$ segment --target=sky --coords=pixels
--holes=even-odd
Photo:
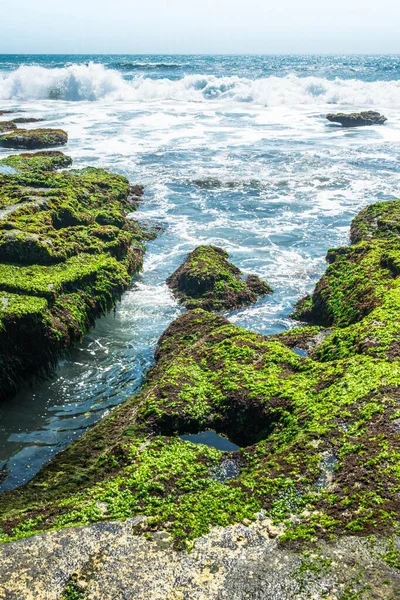
[[[0,39],[0,53],[119,53],[124,54],[171,53],[238,53],[400,53],[400,2],[396,0],[335,0],[331,2],[312,0],[66,0],[0,0],[0,6],[3,24]]]

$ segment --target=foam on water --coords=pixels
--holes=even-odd
[[[75,166],[92,166],[108,168],[146,186],[146,194],[134,218],[161,227],[160,237],[149,243],[143,273],[136,278],[115,312],[98,321],[95,328],[59,367],[51,380],[23,390],[16,398],[0,407],[0,461],[9,472],[0,489],[7,489],[26,481],[55,453],[138,389],[148,368],[159,336],[181,311],[164,282],[197,244],[217,244],[227,249],[233,262],[246,272],[256,273],[272,283],[274,294],[228,316],[235,323],[269,335],[294,326],[289,316],[295,302],[311,290],[326,267],[324,259],[327,249],[347,242],[350,220],[366,204],[399,196],[400,92],[398,60],[345,57],[333,59],[225,57],[115,57],[101,58],[104,64],[60,57],[27,57],[23,66],[20,58],[2,63],[0,56],[0,107],[23,109],[30,115],[46,117],[46,125],[64,127],[70,135],[66,152],[74,158]],[[326,122],[324,115],[331,110],[354,110],[375,106],[389,118],[387,125],[348,131]],[[129,66],[115,70],[119,61]],[[258,75],[249,80],[249,71]]]
[[[283,77],[271,76],[254,80],[245,77],[192,74],[184,76],[176,81],[168,78],[155,79],[140,75],[135,76],[128,80],[118,70],[109,68],[91,62],[87,64],[75,64],[63,67],[49,68],[38,66],[21,66],[14,71],[3,73],[0,77],[0,100],[21,100],[46,99],[76,101],[120,101],[151,102],[163,100],[186,102],[200,102],[206,100],[221,100],[230,99],[242,103],[253,103],[269,106],[312,104],[316,102],[327,104],[356,104],[360,107],[375,106],[397,107],[400,103],[400,81],[361,81],[357,79],[339,79],[329,80],[315,76],[299,77],[295,74],[289,74]],[[158,68],[167,66],[161,63]]]

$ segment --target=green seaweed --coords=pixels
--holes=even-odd
[[[237,308],[256,302],[258,297],[272,293],[272,288],[255,275],[249,275],[245,280],[239,269],[228,260],[228,255],[223,249],[212,246],[199,246],[189,255],[183,264],[167,279],[167,283],[179,300],[189,309],[201,308],[207,310],[221,311]]]
[[[138,206],[131,201],[132,191],[128,181],[123,177],[99,169],[87,168],[80,171],[58,171],[71,165],[71,159],[59,152],[41,152],[8,157],[0,162],[14,169],[14,174],[0,176],[0,293],[2,297],[0,337],[0,398],[7,397],[16,390],[24,378],[46,374],[54,365],[59,355],[74,341],[79,341],[98,316],[111,309],[129,284],[133,273],[141,270],[145,241],[150,237],[136,221],[125,217]],[[30,356],[33,339],[39,345],[36,357]],[[29,312],[28,307],[34,307],[35,314]],[[16,296],[21,298],[19,305]]]

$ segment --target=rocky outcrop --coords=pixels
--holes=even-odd
[[[201,246],[192,251],[183,264],[167,279],[167,283],[181,303],[190,309],[199,308],[217,311],[230,310],[254,303],[260,297],[272,292],[271,287],[255,275],[249,275],[245,280],[239,268],[228,261],[228,254],[223,249],[212,246]]]
[[[144,250],[143,241],[148,237],[135,221],[126,219],[126,214],[133,211],[137,205],[131,203],[131,189],[126,179],[99,169],[84,169],[80,171],[56,171],[71,165],[73,160],[59,152],[54,151],[12,156],[0,161],[0,166],[8,167],[14,174],[0,176],[0,399],[9,396],[25,378],[45,372],[69,344],[80,339],[97,317],[112,307],[131,281],[131,274],[138,271],[141,267]]]
[[[364,111],[359,113],[345,113],[327,114],[326,119],[334,123],[338,123],[345,127],[354,127],[375,125],[379,125],[384,124],[387,120],[387,118],[379,113],[374,111]]]
[[[321,346],[318,351],[319,357],[342,358],[358,353],[388,360],[398,360],[400,356],[400,325],[398,317],[400,306],[400,262],[399,243],[400,221],[400,201],[389,201],[375,204],[363,209],[354,220],[351,227],[351,246],[329,250],[327,256],[329,266],[325,274],[317,284],[314,293],[300,301],[297,305],[294,315],[298,319],[322,326],[335,326],[335,332]]]
[[[68,136],[65,131],[56,129],[37,129],[29,130],[19,129],[10,133],[6,133],[0,137],[0,146],[2,147],[16,149],[30,149],[28,150],[47,148],[66,145],[68,141]]]
[[[41,118],[23,117],[13,118],[13,123],[18,124],[23,124],[36,123],[45,121],[45,119]]]
[[[84,598],[130,597],[146,599],[159,593],[177,597],[288,599],[396,598],[399,594],[400,546],[397,536],[400,518],[400,426],[399,289],[397,217],[400,201],[377,204],[361,212],[352,224],[353,246],[331,252],[331,264],[311,297],[298,308],[299,317],[310,313],[319,324],[268,337],[238,327],[216,313],[197,309],[186,312],[170,325],[159,341],[155,363],[141,392],[119,407],[48,464],[29,484],[0,496],[0,540],[8,542],[0,568],[0,580],[11,599],[36,584],[38,597],[55,582],[64,595],[78,593]],[[180,435],[209,429],[224,435],[241,448],[230,453],[180,439]],[[70,561],[53,564],[61,549],[70,553]],[[309,356],[301,356],[290,349],[300,345],[309,348]],[[232,475],[222,468],[228,459],[237,465]],[[11,579],[9,573],[22,565],[19,579]],[[58,531],[101,522],[79,531]],[[367,292],[371,297],[369,308],[360,301]],[[44,570],[41,549],[49,546]],[[44,534],[32,540],[17,541],[37,534]]]
[[[17,128],[16,124],[12,121],[2,121],[4,122],[0,122],[0,134],[11,131],[16,130]]]

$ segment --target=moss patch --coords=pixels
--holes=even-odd
[[[20,149],[38,149],[65,145],[68,141],[68,136],[65,131],[57,129],[39,129],[29,130],[19,129],[5,134],[0,137],[0,146],[7,148]]]
[[[308,309],[332,325],[328,332],[320,326],[305,327],[277,336],[265,337],[233,325],[222,316],[199,309],[189,311],[171,324],[159,341],[155,363],[141,392],[116,410],[53,460],[26,486],[2,495],[0,502],[2,541],[6,541],[61,527],[140,516],[136,532],[148,535],[157,529],[166,529],[180,546],[208,531],[209,527],[253,519],[261,509],[283,532],[280,541],[295,544],[343,535],[365,536],[379,534],[390,538],[398,530],[400,509],[400,362],[394,349],[398,341],[398,277],[381,256],[396,256],[398,240],[393,225],[390,230],[356,242],[350,249],[337,250],[324,280],[329,293],[321,294],[321,285],[307,302]],[[242,449],[229,457],[240,467],[236,477],[222,482],[217,475],[227,455],[214,449],[180,440],[178,434],[199,432],[209,428],[226,435]],[[373,295],[369,308],[359,306],[360,290],[368,290],[372,280]],[[384,559],[397,569],[398,548],[389,544]],[[304,563],[301,569],[322,571],[330,565]],[[300,356],[290,348],[300,346],[309,349],[309,357]],[[382,206],[386,213],[398,205]],[[42,308],[35,304],[28,315]],[[35,291],[35,303],[43,300]],[[369,344],[366,336],[380,342]]]
[[[59,152],[39,152],[5,158],[0,163],[15,170],[16,174],[0,176],[0,365],[0,398],[8,397],[25,377],[43,373],[53,366],[60,352],[74,341],[79,340],[93,323],[95,318],[111,308],[130,283],[132,274],[141,268],[144,249],[143,243],[148,237],[138,223],[125,217],[135,209],[138,202],[132,202],[132,189],[125,178],[97,169],[57,172],[71,164],[71,159]],[[31,350],[34,344],[36,351],[33,357]]]
[[[349,532],[356,535],[395,530],[399,513],[400,474],[398,467],[400,456],[400,434],[396,421],[400,405],[400,366],[381,359],[358,355],[347,359],[323,363],[300,357],[280,342],[246,331],[213,314],[196,309],[180,317],[161,338],[156,363],[142,392],[119,408],[54,460],[28,486],[2,496],[0,500],[4,541],[47,529],[140,515],[147,517],[139,526],[139,533],[165,527],[180,544],[206,532],[211,525],[223,525],[251,518],[261,509],[285,530],[283,540],[310,540]],[[243,448],[236,456],[242,468],[237,478],[221,483],[215,475],[224,455],[217,450],[185,442],[176,437],[179,433],[202,431],[206,426],[225,434]],[[20,526],[29,523],[28,531]]]
[[[228,255],[223,249],[212,246],[200,246],[190,253],[185,262],[167,279],[167,283],[179,300],[190,309],[199,308],[217,311],[230,310],[256,302],[257,298],[272,292],[270,286],[255,275],[249,275],[245,280],[240,270],[228,261]]]

